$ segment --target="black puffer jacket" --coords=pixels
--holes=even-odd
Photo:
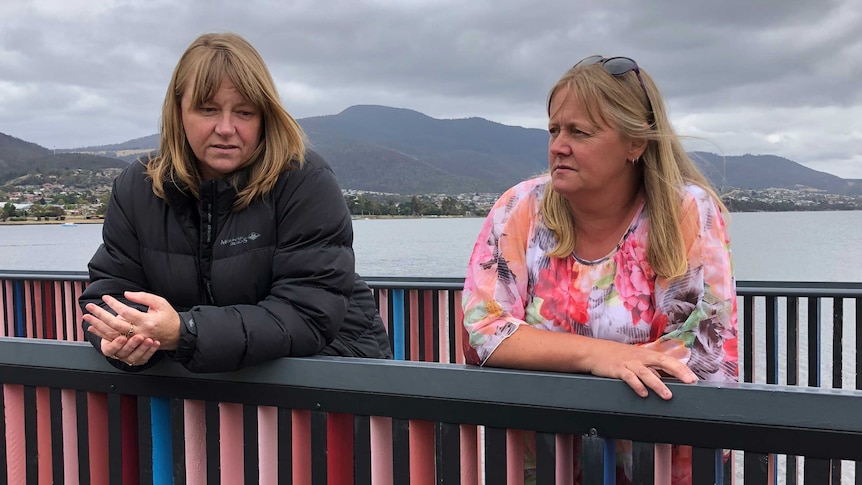
[[[237,191],[222,179],[203,182],[199,202],[173,183],[165,183],[168,202],[155,196],[142,163],[132,163],[115,181],[103,228],[104,242],[88,264],[91,282],[78,301],[82,307],[91,302],[102,305],[101,295],[122,296],[124,291],[146,291],[166,298],[181,315],[180,344],[175,352],[157,352],[150,365],[165,353],[195,372],[227,371],[281,357],[321,354],[381,358],[391,358],[388,340],[369,287],[354,273],[353,235],[350,215],[331,169],[321,157],[309,151],[304,167],[282,173],[272,191],[237,213],[232,209]],[[127,370],[138,370],[149,366],[130,367],[110,358],[110,363]],[[93,345],[100,350],[100,339],[85,331]]]

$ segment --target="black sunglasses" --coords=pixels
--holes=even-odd
[[[637,64],[633,59],[626,57],[617,57],[605,58],[600,55],[592,55],[580,61],[573,66],[574,68],[596,64],[600,64],[607,72],[613,76],[621,76],[629,72],[634,71],[647,100],[651,124],[654,123],[654,113],[651,101],[640,73],[640,70]]]

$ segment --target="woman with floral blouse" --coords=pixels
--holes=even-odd
[[[643,398],[651,390],[667,400],[672,394],[660,377],[671,376],[689,384],[698,380],[733,382],[737,380],[736,296],[728,238],[723,215],[726,209],[684,150],[669,121],[662,97],[649,75],[630,58],[591,56],[576,64],[552,87],[548,99],[549,131],[549,173],[518,184],[502,195],[490,212],[471,255],[463,294],[464,324],[469,337],[464,349],[469,364],[581,373],[621,379]],[[674,447],[673,484],[690,483],[690,448]],[[630,481],[631,473],[626,442],[618,442],[618,484]]]

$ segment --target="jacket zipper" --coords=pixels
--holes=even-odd
[[[200,269],[200,275],[202,286],[206,292],[205,298],[210,305],[214,304],[214,298],[212,289],[211,278],[212,258],[214,230],[213,225],[213,201],[216,192],[215,185],[211,185],[211,190],[210,190],[206,201],[201,200],[201,208],[203,213],[201,219],[203,227],[203,246],[198,262]],[[203,259],[210,261],[204,269],[204,263]],[[209,257],[203,258],[205,254]],[[201,196],[203,200],[203,194]]]

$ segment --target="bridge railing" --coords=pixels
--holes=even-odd
[[[536,431],[537,483],[572,483],[575,437],[581,438],[583,483],[614,483],[614,439],[635,439],[633,470],[634,483],[669,483],[670,448],[657,442],[693,445],[693,483],[724,482],[723,449],[805,456],[804,483],[829,483],[830,459],[862,460],[862,420],[858,419],[859,390],[819,392],[799,387],[742,383],[730,387],[670,384],[675,399],[638,398],[621,382],[587,376],[479,368],[449,364],[333,358],[285,359],[233,373],[199,375],[167,362],[143,373],[129,374],[111,368],[85,344],[34,339],[0,338],[0,379],[4,384],[6,466],[10,483],[72,483],[368,483],[479,483],[483,474],[487,483],[519,483],[512,474],[523,476],[523,430]],[[476,425],[484,426],[484,438],[477,438]]]
[[[232,396],[248,394],[257,384],[241,380],[213,387],[207,376],[186,376],[184,386],[211,391],[206,400],[180,392],[156,393],[25,382],[3,378],[7,425],[16,408],[33,411],[37,429],[51,429],[56,415],[71,412],[99,423],[113,410],[125,427],[112,438],[120,448],[145,450],[122,459],[126,481],[139,477],[150,483],[213,483],[218,476],[224,483],[256,482],[248,465],[257,461],[260,483],[292,477],[294,483],[370,483],[373,468],[376,483],[433,483],[458,483],[502,483],[523,477],[524,430],[538,430],[535,450],[540,480],[568,477],[571,452],[582,442],[586,477],[594,477],[596,457],[606,464],[613,462],[613,447],[606,438],[635,439],[636,483],[660,483],[671,452],[664,443],[694,444],[697,476],[729,483],[740,477],[751,483],[852,483],[859,456],[831,449],[829,442],[859,451],[857,432],[845,427],[843,435],[827,423],[849,418],[840,407],[804,399],[834,396],[843,404],[858,398],[860,304],[862,284],[739,282],[741,384],[738,389],[713,389],[706,385],[676,386],[671,404],[653,403],[668,411],[659,417],[637,414],[642,402],[621,383],[583,376],[514,372],[522,379],[516,388],[507,371],[463,367],[459,279],[369,278],[389,333],[397,359],[416,363],[369,363],[370,367],[341,367],[353,380],[363,379],[361,369],[374,368],[368,376],[386,387],[396,373],[422,387],[448,389],[462,375],[487,383],[475,388],[476,394],[456,398],[463,403],[456,415],[426,416],[422,398],[443,410],[444,397],[394,397],[384,389],[364,389],[343,395],[324,383],[317,392],[358,405],[357,395],[381,393],[404,408],[397,412],[371,412],[363,407],[327,408],[271,401],[249,402]],[[52,340],[82,340],[77,298],[86,283],[84,273],[49,274],[0,272],[1,321],[5,335]],[[58,439],[31,437],[13,425],[4,429],[7,476],[24,466],[25,476],[59,477],[77,477],[81,483],[96,483],[107,474],[107,450],[97,447],[106,427],[63,429],[62,450],[77,448],[79,456],[58,462],[16,454],[17,442],[40,457],[56,457]],[[591,412],[579,405],[544,408],[534,381],[579,391],[593,388],[596,405]],[[737,430],[755,430],[748,417],[792,409],[793,421],[769,424],[736,440]],[[522,416],[511,421],[499,420],[503,408],[560,417],[565,422],[580,423],[576,429],[547,418],[540,427]],[[88,364],[111,380],[125,383],[128,375],[115,372],[88,348],[80,345],[94,361]],[[55,374],[72,367],[58,363],[46,371],[33,364],[11,363],[4,369]],[[524,390],[526,400],[510,409],[487,386],[500,386],[506,396]],[[614,413],[613,402],[628,397],[633,409]],[[292,365],[321,365],[321,359],[286,360]],[[352,456],[351,466],[333,465],[333,456]],[[674,434],[693,418],[705,426]],[[809,449],[787,447],[800,439],[815,444]],[[160,375],[162,363],[146,375],[164,384]],[[266,437],[276,446],[247,446],[253,438],[262,443]],[[490,417],[482,420],[468,411],[475,406]],[[683,419],[675,406],[693,406]],[[726,404],[740,414],[721,414]],[[729,459],[715,450],[734,449]],[[323,368],[311,367],[311,375],[319,375]],[[17,339],[14,344],[44,344]],[[188,467],[189,459],[207,463]],[[167,448],[171,461],[158,455]],[[614,427],[618,419],[631,428]],[[45,356],[46,350],[27,350]],[[288,429],[289,440],[279,434]],[[212,443],[211,434],[223,438]],[[738,408],[740,402],[755,407]],[[455,364],[441,366],[421,362]]]

